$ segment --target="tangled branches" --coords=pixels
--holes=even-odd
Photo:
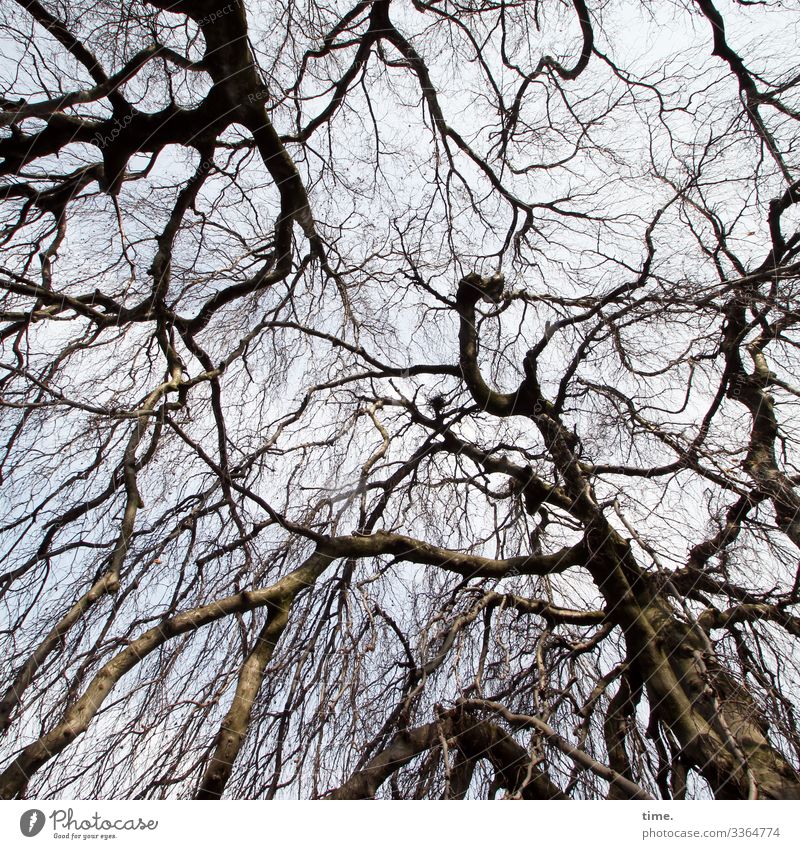
[[[1,797],[401,798],[798,798],[800,539],[797,402],[800,160],[796,15],[778,3],[391,0],[345,3],[184,0],[17,0],[0,10],[4,62],[0,70],[0,401],[3,427],[0,598],[5,679],[0,695]]]

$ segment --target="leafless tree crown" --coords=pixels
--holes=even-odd
[[[1,797],[398,798],[800,798],[800,614],[800,388],[800,126],[799,8],[779,0],[64,0],[9,0],[0,7],[0,421]]]

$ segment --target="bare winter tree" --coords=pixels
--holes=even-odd
[[[0,309],[2,689],[0,797],[399,798],[800,798],[800,415],[800,63],[800,9],[781,0],[276,0],[9,0],[0,7]]]

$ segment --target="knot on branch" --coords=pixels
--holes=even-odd
[[[458,303],[474,306],[480,298],[489,303],[499,303],[502,298],[505,280],[504,274],[500,272],[495,273],[487,277],[481,275],[475,272],[471,272],[463,277],[459,283],[457,297]]]

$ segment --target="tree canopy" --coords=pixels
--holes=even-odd
[[[0,617],[4,680],[0,687],[0,798],[799,798],[800,548],[800,305],[800,9],[780,0],[77,0],[15,0],[0,7],[0,427]]]

